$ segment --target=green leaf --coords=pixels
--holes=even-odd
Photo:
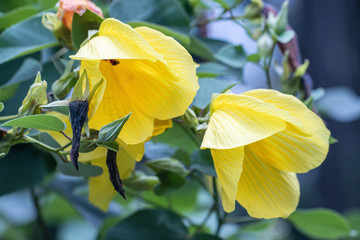
[[[302,64],[295,70],[294,77],[300,78],[304,76],[305,75],[310,63],[311,62],[307,59],[306,59],[303,64]]]
[[[42,105],[39,107],[45,110],[51,111],[55,111],[61,113],[65,115],[69,115],[69,101],[67,100],[58,100],[60,101],[55,101],[45,105]]]
[[[197,93],[193,102],[193,105],[199,108],[204,108],[209,105],[213,93],[220,93],[230,88],[236,84],[236,82],[228,80],[219,80],[211,78],[200,78],[199,81],[200,88]]]
[[[191,162],[192,160],[191,168],[194,169],[198,170],[203,173],[207,175],[209,175],[215,177],[217,176],[215,170],[213,161],[210,150],[208,149],[204,149],[206,150],[198,150],[191,154]]]
[[[161,159],[151,160],[145,163],[147,167],[148,166],[150,168],[157,174],[164,171],[168,171],[176,173],[180,175],[181,176],[185,176],[188,172],[185,168],[182,163],[175,159],[169,158],[165,158]]]
[[[105,237],[105,240],[151,240],[182,240],[186,239],[188,233],[186,228],[181,219],[177,214],[168,210],[163,209],[159,209],[153,210],[148,209],[146,210],[141,210],[123,220],[111,228],[109,230]]]
[[[197,74],[199,78],[208,78],[215,77],[223,75],[228,71],[228,67],[224,66],[224,65],[212,62],[207,62],[205,63],[201,63],[200,66],[195,70],[197,70]]]
[[[11,85],[7,87],[0,87],[0,101],[5,101],[9,99],[15,94],[19,87],[19,84],[15,84]]]
[[[288,43],[288,42],[294,38],[295,34],[296,33],[292,30],[287,30],[285,31],[281,34],[279,35],[275,35],[276,39],[280,42],[284,44]]]
[[[99,143],[103,143],[112,142],[116,140],[122,129],[124,125],[129,118],[131,114],[130,112],[129,114],[124,117],[114,121],[102,127],[99,132],[99,137],[97,142]]]
[[[4,105],[1,101],[0,104],[0,112],[4,109]]]
[[[147,22],[143,21],[132,21],[134,22],[130,22],[126,23],[128,24],[134,28],[137,27],[141,26],[145,26],[156,30],[159,31],[168,36],[170,36],[176,39],[181,43],[184,44],[190,44],[191,38],[190,40],[190,36],[187,35],[180,32],[161,25]]]
[[[260,58],[260,55],[258,54],[252,54],[247,56],[247,61],[256,63],[259,62]]]
[[[111,141],[113,142],[105,142],[101,144],[97,144],[97,146],[106,148],[107,149],[117,152],[119,151],[119,144],[115,141]]]
[[[188,44],[183,43],[184,46],[190,53],[195,55],[205,60],[211,61],[215,61],[216,60],[212,51],[206,43],[200,39],[192,36],[190,38],[191,42]]]
[[[1,159],[0,160],[0,195],[6,194],[23,189],[35,186],[41,183],[47,175],[54,170],[55,164],[50,155],[34,148],[29,144],[23,144],[21,145],[17,145],[12,147],[8,155]]]
[[[56,117],[51,115],[42,115],[38,114],[40,115],[32,115],[18,118],[8,121],[1,125],[2,126],[8,126],[25,128],[29,128],[43,130],[57,131],[61,131],[65,130],[66,126],[66,125],[63,121]]]
[[[198,234],[194,235],[191,239],[192,240],[222,240],[222,239],[216,236],[207,234]]]
[[[81,16],[77,14],[74,14],[73,18],[71,35],[73,43],[77,48],[80,48],[81,43],[88,38],[88,34],[89,30],[98,30],[102,21],[104,19],[95,13],[89,10],[88,10]]]
[[[231,45],[227,45],[222,48],[215,54],[215,58],[219,61],[231,67],[236,68],[243,68],[246,63],[247,56],[245,51],[241,45],[235,46]]]
[[[169,158],[163,158],[165,159],[159,159],[149,161],[145,164],[154,171],[160,180],[160,184],[155,187],[154,193],[160,196],[168,194],[178,189],[183,186],[187,181],[183,178],[188,172],[181,163],[177,160]]]
[[[44,27],[43,27],[41,18],[43,17],[39,14],[13,25],[0,34],[0,64],[1,64],[15,58],[36,52],[42,49],[52,47],[58,45],[58,43],[53,34]]]
[[[1,31],[16,23],[21,21],[37,13],[38,13],[38,9],[33,5],[25,5],[12,10],[9,12],[7,12],[1,16],[0,17],[0,31]]]
[[[109,7],[109,12],[110,16],[118,19],[124,22],[139,21],[145,21],[165,26],[178,31],[183,32],[189,32],[189,24],[190,22],[189,17],[180,2],[176,0],[135,0],[131,1],[125,0],[114,0]]]
[[[311,238],[326,239],[337,239],[347,237],[351,235],[351,227],[349,223],[343,216],[336,212],[332,210],[320,208],[316,209],[305,210],[299,209],[291,215],[288,219],[295,227],[299,231],[303,234]]]
[[[9,86],[15,84],[23,82],[27,80],[29,80],[36,76],[38,72],[42,70],[42,67],[40,62],[32,58],[26,58],[22,64],[16,72],[11,78],[11,79],[1,86],[1,88]]]
[[[123,182],[125,186],[139,191],[143,191],[150,190],[154,189],[155,185],[159,184],[159,180],[158,177],[154,176],[149,176],[144,173],[145,172],[139,171],[135,171],[133,175],[129,178],[125,179]]]

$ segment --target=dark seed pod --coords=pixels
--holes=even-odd
[[[77,171],[79,169],[78,164],[79,151],[81,135],[81,131],[85,122],[87,118],[88,108],[88,102],[86,101],[76,100],[69,103],[70,119],[71,124],[73,133],[73,140],[72,147],[70,153],[70,158],[74,165]]]
[[[117,153],[115,151],[109,150],[108,149],[106,161],[110,177],[110,181],[111,181],[113,185],[115,190],[126,200],[125,192],[120,176],[117,165],[116,158]]]

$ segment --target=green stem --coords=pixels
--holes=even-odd
[[[269,59],[268,63],[264,64],[264,69],[266,74],[267,80],[267,84],[269,89],[272,89],[272,87],[270,73],[270,68],[272,60],[275,47],[276,45],[276,43],[275,40],[272,46]],[[265,59],[264,61],[266,61]]]
[[[43,239],[47,240],[51,240],[52,239],[50,234],[45,224],[45,222],[42,216],[40,206],[38,197],[35,193],[34,189],[32,187],[30,190],[32,199],[36,210],[37,216],[37,222],[43,234]]]
[[[40,141],[29,136],[23,136],[24,138],[27,142],[36,144],[40,146],[41,147],[45,148],[47,150],[58,153],[58,154],[65,155],[69,154],[68,150],[67,152],[61,152],[61,150],[63,150],[65,146],[67,147],[69,147],[65,145],[64,147],[58,148],[54,148]]]
[[[201,142],[200,140],[194,132],[190,129],[182,125],[180,125],[181,127],[184,131],[191,139],[199,148],[201,146]]]
[[[18,117],[18,115],[16,114],[13,115],[3,116],[0,117],[0,121],[5,121],[13,119]]]

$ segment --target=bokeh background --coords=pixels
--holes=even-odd
[[[289,22],[297,34],[302,58],[311,60],[308,72],[312,77],[318,97],[317,106],[333,136],[338,139],[338,143],[331,145],[328,157],[322,166],[308,173],[299,176],[301,183],[301,194],[300,207],[305,208],[325,207],[336,210],[345,214],[354,214],[360,210],[360,83],[360,2],[356,0],[341,1],[337,0],[290,0],[289,11]],[[33,222],[36,216],[28,191],[22,191],[0,197],[0,234],[8,225],[4,218],[19,225],[25,225]],[[207,36],[229,41],[236,44],[242,44],[248,53],[256,52],[256,45],[239,26],[230,22],[222,21],[209,24],[206,30]],[[82,236],[82,239],[91,239],[96,233],[96,229],[87,222],[77,220],[73,222],[64,223],[61,227],[59,239],[71,239],[75,236]],[[248,63],[243,72],[243,78],[245,85],[236,87],[236,91],[240,92],[253,88],[266,87],[266,81],[264,72],[254,64]],[[50,83],[58,77],[53,65],[43,66],[43,76]],[[0,68],[3,79],[7,79],[15,73],[16,69],[9,69],[4,63]],[[58,204],[71,216],[78,216],[62,199]],[[17,94],[25,96],[30,83],[22,84]],[[280,0],[264,1],[270,3],[279,8],[284,1]],[[281,52],[276,48],[275,61],[281,62]],[[15,113],[14,109],[5,109],[4,114],[11,114]],[[111,1],[99,0],[94,2],[100,4],[107,4]],[[292,238],[305,239],[305,236],[295,234]],[[61,214],[51,209],[44,209],[53,214]],[[272,70],[272,80],[276,82],[276,74]],[[233,11],[240,13],[244,9],[238,8]],[[209,17],[217,14],[215,12],[208,12]],[[0,8],[0,13],[9,10]],[[8,104],[19,104],[10,100]],[[2,169],[0,173],[5,174],[6,170]],[[6,184],[12,184],[10,178]],[[38,53],[33,56],[39,58]],[[23,148],[16,149],[21,152]],[[26,159],[27,155],[20,158]],[[360,226],[360,214],[358,216]],[[48,76],[53,76],[49,80]]]

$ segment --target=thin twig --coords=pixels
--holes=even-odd
[[[52,239],[50,234],[46,226],[42,216],[40,207],[39,202],[38,196],[35,193],[34,189],[32,188],[30,188],[30,191],[31,195],[34,205],[37,215],[37,222],[42,232],[43,236],[45,240],[50,240]]]
[[[64,131],[60,131],[60,133],[66,137],[69,141],[72,141],[72,138],[67,135]]]

